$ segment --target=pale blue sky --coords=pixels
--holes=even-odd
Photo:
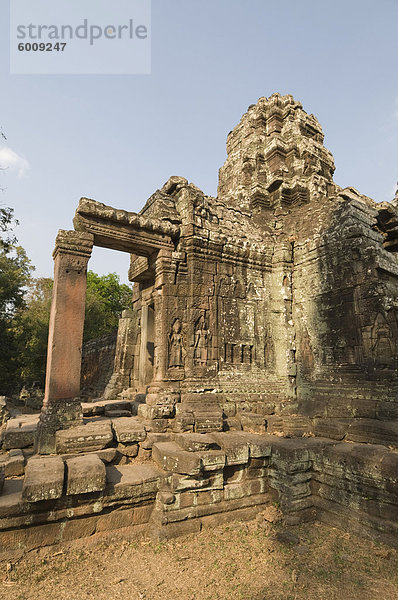
[[[325,145],[333,153],[336,165],[335,181],[342,186],[353,186],[378,201],[393,199],[398,173],[398,0],[314,0],[277,2],[266,0],[152,0],[152,75],[75,75],[9,75],[9,1],[0,0],[0,123],[8,136],[7,146],[29,163],[29,168],[21,164],[3,173],[0,183],[8,188],[1,198],[4,204],[12,206],[20,223],[16,234],[37,269],[37,276],[52,275],[51,253],[58,228],[71,229],[74,212],[81,195],[118,207],[138,211],[150,195],[172,175],[183,175],[209,194],[216,195],[218,169],[225,160],[225,138],[251,103],[276,91],[293,94],[307,112],[316,114],[325,132]],[[125,276],[128,256],[96,248],[90,267],[100,273],[116,271]]]

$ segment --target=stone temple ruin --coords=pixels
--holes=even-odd
[[[334,160],[323,144],[322,127],[289,95],[273,94],[251,106],[227,138],[227,159],[219,172],[218,197],[210,197],[182,177],[173,177],[150,197],[138,215],[82,198],[74,219],[74,231],[59,231],[54,254],[55,280],[50,327],[46,390],[40,419],[25,414],[8,420],[3,427],[0,478],[0,549],[29,548],[117,530],[129,535],[172,536],[231,519],[251,518],[271,502],[278,502],[288,524],[314,519],[359,531],[398,546],[398,261],[398,196],[390,203],[377,203],[352,188],[342,189],[333,182]],[[134,284],[131,310],[124,312],[119,327],[113,373],[101,400],[82,403],[79,393],[87,263],[94,245],[131,253],[130,279]]]

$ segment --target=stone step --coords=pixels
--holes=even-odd
[[[56,499],[61,497],[63,492],[65,467],[62,458],[58,456],[47,456],[43,457],[33,457],[28,460],[25,471],[25,476],[22,489],[22,499],[27,502],[36,502],[44,500]]]
[[[56,432],[56,449],[58,454],[80,453],[104,449],[113,442],[113,432],[111,426],[111,421],[108,419],[104,419],[87,423],[83,425],[70,428],[66,430],[61,430]]]
[[[24,454],[21,449],[12,449],[6,454],[0,456],[0,466],[3,465],[5,477],[16,477],[20,476],[24,474],[25,460]]]
[[[66,495],[75,495],[103,491],[106,484],[106,470],[103,461],[95,454],[89,454],[67,459],[66,462]]]
[[[154,466],[150,464],[141,464],[133,465],[106,465],[107,486],[106,491],[108,495],[116,499],[150,497],[154,498],[159,488],[160,481],[164,473]]]
[[[11,512],[11,514],[17,512],[22,506],[22,494],[23,478],[13,479],[7,479],[4,481],[4,485],[2,493],[0,493],[0,522],[3,517],[7,517]]]
[[[83,417],[90,417],[100,415],[104,415],[110,411],[126,411],[132,415],[132,401],[128,400],[108,400],[100,399],[93,402],[83,402],[82,407]]]
[[[154,444],[152,450],[152,457],[156,464],[162,469],[169,472],[178,473],[186,475],[198,475],[201,471],[202,466],[201,459],[195,452],[191,452],[184,450],[175,442],[160,442]]]
[[[147,434],[143,423],[133,417],[120,417],[114,418],[111,421],[114,434],[117,441],[124,444],[144,441]]]
[[[210,434],[188,433],[183,434],[176,434],[175,439],[176,443],[184,450],[191,452],[203,451],[213,449],[220,449],[219,445],[218,445]]]
[[[12,418],[7,421],[6,427],[2,434],[2,446],[6,450],[26,448],[34,444],[35,436],[39,419],[38,413],[33,415],[22,415]]]

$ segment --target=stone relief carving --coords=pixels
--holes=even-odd
[[[181,322],[177,317],[174,322],[171,329],[171,333],[169,335],[169,367],[183,367],[183,337],[181,331],[182,327]]]
[[[395,346],[391,329],[385,317],[380,312],[376,318],[371,331],[371,349],[373,358],[378,366],[385,367],[391,367],[395,358]]]
[[[208,348],[211,336],[210,332],[208,329],[206,321],[204,315],[201,315],[198,320],[195,326],[194,345],[194,363],[203,366],[207,364],[208,354]]]

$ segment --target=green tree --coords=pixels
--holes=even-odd
[[[90,270],[87,275],[86,310],[85,316],[84,341],[97,338],[117,328],[119,318],[123,309],[131,307],[131,302],[132,290],[127,284],[120,284],[119,277],[115,272],[100,276]]]
[[[40,387],[44,388],[47,351],[48,333],[52,294],[53,282],[52,278],[38,278],[30,280],[25,297],[25,305],[16,315],[13,325],[15,334],[18,341],[18,350],[19,366],[18,381],[31,385],[34,381],[38,383]]]
[[[0,393],[10,393],[16,380],[19,368],[19,344],[15,329],[15,318],[25,305],[25,287],[30,279],[33,268],[23,248],[8,243],[0,245],[0,370]]]
[[[13,376],[19,387],[23,384],[30,385],[34,382],[38,382],[40,386],[44,387],[49,323],[53,283],[52,278],[37,278],[30,281],[25,292],[21,306],[14,316],[11,329],[15,348],[14,353],[17,358],[13,372]],[[131,306],[131,296],[132,292],[129,286],[120,283],[116,273],[100,276],[93,272],[89,271],[87,277],[86,308],[84,334],[84,342],[116,330],[122,310]]]

